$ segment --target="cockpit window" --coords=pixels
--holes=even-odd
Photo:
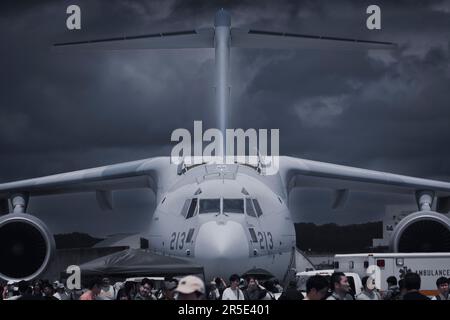
[[[258,201],[259,200],[253,199],[253,204],[256,211],[258,217],[260,217],[263,213]]]
[[[243,214],[244,212],[244,199],[223,199],[223,212],[226,213],[236,213]]]
[[[186,216],[188,212],[189,207],[192,200],[193,199],[187,199],[185,202],[181,211],[181,215],[186,218]]]
[[[247,215],[251,216],[252,217],[256,217],[256,213],[252,203],[252,199],[247,198],[246,201],[246,211]]]
[[[220,213],[220,199],[200,199],[200,205],[199,212],[200,214],[215,213]]]
[[[196,213],[198,199],[197,198],[193,198],[191,201],[188,211],[187,216],[186,214],[186,219],[188,219],[194,216]]]

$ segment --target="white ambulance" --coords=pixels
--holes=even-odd
[[[334,260],[334,269],[337,271],[357,273],[361,278],[367,275],[372,275],[375,280],[375,284],[383,293],[387,288],[386,279],[390,276],[395,276],[398,281],[408,272],[414,272],[420,275],[421,279],[421,292],[428,296],[433,296],[437,294],[436,281],[439,277],[450,277],[450,253],[364,253],[362,254],[336,254]]]

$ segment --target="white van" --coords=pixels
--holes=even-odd
[[[403,277],[406,272],[415,272],[419,274],[421,278],[421,293],[430,296],[437,295],[436,280],[440,277],[450,277],[450,253],[365,253],[361,254],[336,254],[334,260],[334,267],[336,271],[357,273],[361,278],[369,273],[377,271],[379,279],[377,284],[377,276],[375,273],[375,284],[380,286],[380,291],[384,292],[387,288],[386,279],[390,276],[394,276],[399,280]]]
[[[316,275],[324,276],[329,280],[331,276],[335,271],[331,269],[329,270],[315,270],[311,271],[299,272],[296,275],[297,283],[297,287],[306,297],[306,283],[309,277]],[[356,273],[352,272],[344,272],[344,273],[348,279],[348,281],[355,296],[361,293],[362,284],[360,276]]]

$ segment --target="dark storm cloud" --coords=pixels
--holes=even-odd
[[[206,127],[216,127],[216,114],[213,104],[214,55],[212,50],[95,52],[56,51],[48,49],[54,42],[188,29],[211,26],[214,12],[222,7],[230,10],[235,26],[392,41],[399,43],[399,51],[381,53],[320,51],[244,50],[233,49],[231,59],[232,94],[229,119],[230,127],[281,128],[281,153],[318,160],[426,177],[449,179],[450,143],[448,92],[450,85],[449,57],[450,1],[376,1],[382,9],[382,31],[370,31],[365,28],[367,1],[94,1],[78,1],[2,2],[0,13],[1,46],[0,75],[0,176],[3,181],[55,173],[158,155],[168,155],[171,147],[170,134],[176,127],[192,128],[193,120],[203,120]],[[76,230],[103,233],[142,230],[141,220],[147,219],[152,209],[151,197],[144,191],[137,194],[119,195],[117,210],[109,216],[99,212],[93,196],[48,197],[32,201],[32,210],[51,223],[52,229],[65,231]],[[334,214],[329,210],[329,192],[296,192],[305,221],[335,221],[341,223],[379,219],[385,203],[414,201],[404,198],[354,194],[348,207]],[[77,3],[82,9],[82,31],[68,31],[65,27],[66,7]]]

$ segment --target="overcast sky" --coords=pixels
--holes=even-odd
[[[0,181],[8,181],[169,154],[171,149],[170,134],[176,128],[193,129],[193,120],[204,120],[204,127],[217,127],[213,96],[214,52],[208,49],[105,52],[53,51],[51,43],[123,35],[135,35],[212,26],[215,11],[223,6],[231,12],[233,26],[269,30],[392,41],[400,45],[396,52],[256,50],[233,49],[231,55],[231,99],[228,128],[280,128],[280,153],[310,159],[422,177],[450,180],[450,68],[449,64],[450,30],[450,1],[329,1],[176,1],[172,0],[130,1],[66,1],[2,1],[0,5],[0,160]],[[44,220],[55,233],[78,231],[99,235],[121,232],[141,231],[152,212],[153,197],[149,191],[124,192],[117,196],[116,210],[110,214],[99,211],[93,194],[31,198],[30,211]],[[381,195],[352,194],[346,208],[330,211],[331,197],[328,191],[296,191],[293,204],[297,221],[345,224],[381,220],[386,203],[413,203],[414,199]],[[82,30],[70,31],[66,28],[66,7],[71,4],[80,5],[82,13]],[[371,4],[380,5],[382,14],[382,30],[367,30],[365,9]]]

